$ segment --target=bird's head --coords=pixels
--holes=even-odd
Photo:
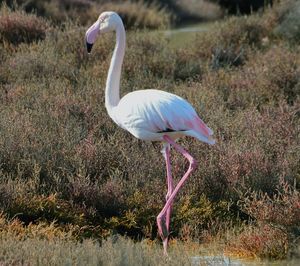
[[[85,37],[86,42],[87,52],[90,53],[93,45],[99,33],[103,33],[115,30],[117,26],[122,21],[118,14],[114,12],[108,11],[109,12],[104,12],[100,14],[99,18],[97,20],[87,31]]]

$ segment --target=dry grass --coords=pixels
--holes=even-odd
[[[134,2],[130,1],[122,1],[115,4],[111,4],[110,2],[102,4],[100,10],[97,8],[96,12],[108,10],[113,10],[119,14],[122,18],[127,28],[142,28],[157,29],[161,29],[169,27],[171,22],[171,14],[165,9],[161,8],[156,4],[151,4],[147,5],[142,1],[138,1]]]
[[[181,8],[182,12],[186,12],[185,16],[197,19],[206,20],[204,21],[220,19],[223,15],[223,11],[220,6],[212,1],[202,0],[198,1],[190,0],[182,0],[180,1],[176,1],[177,6]]]
[[[22,11],[12,12],[5,5],[1,8],[0,19],[0,42],[6,42],[14,44],[18,44],[23,42],[30,43],[34,41],[37,41],[45,39],[47,29],[49,24],[43,19],[36,16],[32,14],[29,15]]]
[[[161,248],[156,244],[151,246],[145,242],[141,243],[134,243],[133,240],[120,238],[116,240],[112,238],[102,242],[101,245],[97,242],[90,240],[85,240],[81,243],[61,240],[55,240],[51,241],[35,239],[28,239],[20,241],[10,238],[0,240],[1,248],[0,253],[1,261],[10,265],[63,265],[67,264],[84,265],[132,265],[191,265],[191,260],[187,253],[183,250],[176,247],[170,251],[170,258],[168,259],[162,255]]]
[[[230,256],[234,256],[250,258],[269,258],[281,260],[286,258],[288,253],[288,248],[289,244],[288,235],[285,231],[280,228],[275,227],[268,224],[261,224],[254,226],[249,226],[245,227],[243,231],[235,238],[231,240],[225,250],[225,254]]]
[[[60,265],[70,263],[77,265],[190,265],[191,261],[191,254],[196,254],[201,250],[198,244],[192,248],[178,241],[171,243],[169,255],[169,259],[163,256],[161,248],[159,244],[153,241],[145,239],[141,242],[135,242],[130,239],[116,235],[100,241],[90,239],[86,239],[80,242],[75,241],[78,228],[70,227],[64,230],[59,227],[55,223],[49,224],[44,223],[24,225],[18,219],[8,220],[4,216],[0,214],[0,263],[18,265]]]
[[[118,12],[123,19],[126,28],[141,28],[160,29],[168,27],[173,20],[171,12],[154,2],[149,4],[144,1],[133,1],[129,0],[123,1],[81,0],[51,0],[47,1],[29,0],[20,0],[12,4],[12,0],[7,3],[15,9],[24,9],[30,14],[35,13],[39,16],[46,17],[53,24],[60,26],[71,21],[81,25],[87,25],[95,21],[101,12],[111,10]]]
[[[278,35],[283,37],[284,38],[288,38],[291,42],[295,43],[299,43],[300,39],[300,23],[298,17],[299,19],[300,11],[300,5],[298,1],[290,1],[292,6],[292,8],[288,9],[281,7],[281,22],[274,30],[274,32]]]
[[[44,39],[30,43],[24,39],[19,45],[8,39],[0,43],[0,183],[0,208],[7,216],[1,235],[5,235],[15,223],[25,235],[38,226],[63,235],[70,232],[72,240],[66,239],[44,243],[41,236],[19,242],[6,237],[0,238],[7,247],[7,254],[12,254],[15,246],[33,264],[41,259],[45,251],[53,247],[53,259],[63,252],[68,255],[57,258],[57,265],[72,257],[72,253],[81,254],[87,247],[94,251],[96,261],[101,259],[97,253],[98,243],[85,239],[86,246],[72,241],[89,237],[98,241],[116,232],[137,239],[143,238],[158,239],[155,218],[164,203],[166,190],[164,164],[159,145],[139,141],[114,125],[107,115],[104,106],[104,86],[114,40],[114,35],[103,36],[95,45],[93,55],[88,57],[83,46],[84,28],[70,22],[60,28],[49,26]],[[231,250],[257,256],[279,258],[290,256],[299,235],[299,149],[300,145],[299,100],[299,47],[294,42],[276,37],[272,31],[280,22],[277,9],[271,9],[261,16],[231,18],[219,24],[208,34],[199,35],[198,40],[188,49],[169,49],[168,42],[160,33],[129,31],[121,85],[121,94],[138,89],[158,88],[173,92],[187,99],[215,132],[218,144],[210,147],[189,138],[181,141],[199,161],[199,167],[180,194],[174,206],[171,237],[206,242],[222,238],[226,231],[251,221],[249,231],[240,229],[234,236],[238,243]],[[137,245],[130,240],[121,240],[129,258],[141,254],[140,260],[159,264],[160,253],[148,253],[146,246]],[[270,206],[278,211],[282,217],[288,215],[290,219],[282,234],[272,225],[278,221],[268,211]],[[172,152],[173,171],[177,180],[183,173],[187,163],[178,154]],[[35,17],[20,12],[4,11],[22,21]],[[285,250],[277,248],[275,241],[280,236]],[[11,255],[4,260],[19,263],[19,257]],[[263,238],[254,241],[261,231],[262,236],[270,236],[266,243]],[[117,247],[113,252],[121,252],[118,259],[126,256]],[[277,189],[281,184],[287,184],[288,190]],[[83,259],[92,264],[93,255]],[[109,240],[106,245],[108,250],[113,244]],[[10,220],[13,216],[19,220]]]
[[[291,239],[299,227],[300,215],[300,198],[299,191],[295,188],[282,179],[277,187],[277,192],[271,196],[266,193],[254,191],[246,193],[242,198],[239,204],[245,213],[249,214],[256,224],[251,224],[246,226],[235,236],[230,239],[225,249],[225,252],[232,255],[246,257],[257,257],[264,258],[283,259],[287,257],[289,252],[298,247],[297,238],[295,242]]]

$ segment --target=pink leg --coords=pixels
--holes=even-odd
[[[166,202],[169,199],[173,191],[173,182],[171,170],[170,155],[170,145],[168,144],[164,144],[164,148],[163,148],[162,152],[166,161],[167,177],[167,185],[168,189],[166,197]],[[166,214],[166,218],[165,225],[167,229],[168,233],[169,231],[170,219],[171,215],[172,203],[168,208]],[[168,243],[168,237],[166,237],[163,241],[163,245],[167,247]]]
[[[167,143],[171,145],[179,152],[185,157],[187,158],[190,163],[189,167],[187,171],[177,185],[169,197],[164,207],[157,217],[158,230],[161,237],[163,241],[164,247],[164,253],[167,254],[167,240],[169,233],[169,229],[167,226],[166,220],[167,216],[168,210],[171,206],[173,202],[175,197],[180,189],[183,185],[191,173],[196,167],[196,162],[194,158],[186,151],[179,145],[168,136],[166,134],[163,138]]]

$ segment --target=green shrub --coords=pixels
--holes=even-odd
[[[297,1],[290,1],[290,5],[287,11],[285,11],[278,26],[274,29],[275,34],[276,34],[294,43],[299,43],[300,39],[300,24],[299,20],[300,12],[300,3]]]
[[[2,240],[8,238],[14,239],[16,241],[23,241],[26,239],[45,239],[49,241],[55,240],[72,240],[76,239],[72,235],[72,228],[68,228],[68,230],[65,230],[57,226],[54,222],[50,224],[44,223],[42,222],[38,224],[29,223],[26,227],[26,225],[16,218],[12,219],[8,219],[3,213],[0,213],[0,234]]]
[[[253,48],[260,49],[264,48],[265,45],[264,40],[272,34],[270,33],[275,23],[269,22],[263,17],[257,15],[253,15],[249,17],[245,16],[241,17],[231,17],[224,21],[220,22],[216,22],[212,29],[209,32],[198,34],[195,45],[194,46],[195,54],[204,59],[210,60],[210,64],[213,69],[218,69],[221,67],[239,66],[245,63],[249,56],[248,54]]]
[[[56,220],[59,223],[72,223],[78,225],[84,224],[84,212],[79,210],[75,211],[69,203],[59,199],[55,195],[51,195],[47,197],[41,196],[27,195],[16,196],[13,203],[8,212],[11,217],[17,215],[19,219],[27,223],[39,221],[49,221],[51,222]]]

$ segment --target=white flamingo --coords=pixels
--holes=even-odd
[[[90,53],[97,36],[102,33],[112,31],[116,31],[116,44],[111,61],[106,84],[105,95],[105,104],[108,114],[117,125],[128,131],[137,138],[143,140],[158,141],[162,141],[163,145],[162,152],[166,161],[167,177],[167,184],[168,188],[165,205],[157,217],[158,231],[163,241],[164,253],[167,254],[167,250],[171,209],[175,196],[196,166],[196,161],[186,150],[175,142],[176,139],[186,136],[191,136],[201,141],[212,145],[216,141],[210,136],[214,133],[199,117],[191,105],[185,100],[178,96],[161,90],[140,90],[129,93],[120,100],[119,93],[119,88],[122,64],[124,56],[126,36],[124,26],[122,21],[118,14],[114,12],[105,12],[100,15],[98,19],[86,32],[86,42],[88,54]],[[188,169],[174,189],[171,172],[170,157],[170,147],[172,146],[186,158],[190,164]]]

